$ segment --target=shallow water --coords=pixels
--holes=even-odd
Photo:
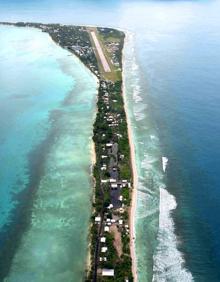
[[[21,20],[98,25],[120,27],[135,33],[127,54],[127,96],[136,149],[136,161],[139,174],[138,207],[136,225],[138,266],[140,281],[149,281],[153,278],[162,281],[180,281],[177,271],[181,268],[181,280],[191,279],[191,273],[195,281],[220,281],[219,265],[220,259],[219,234],[219,209],[220,195],[218,190],[219,178],[219,110],[220,36],[219,1],[144,1],[124,0],[99,1],[91,0],[39,1],[10,1],[0,3],[0,16],[2,20]],[[164,154],[170,159],[165,177],[162,171],[161,158]],[[164,231],[164,218],[159,213],[166,198],[167,207],[163,209],[169,227]],[[169,194],[162,192],[162,201],[160,191],[166,186]],[[165,276],[158,278],[161,269],[165,270]],[[174,251],[176,260],[171,259]],[[172,240],[166,240],[168,234]]]
[[[4,132],[1,144],[1,159],[5,160],[1,165],[1,172],[5,178],[1,180],[1,199],[4,203],[1,207],[3,216],[1,218],[2,227],[1,232],[1,244],[5,244],[9,250],[14,247],[12,243],[5,241],[8,234],[11,241],[20,239],[19,234],[23,234],[12,262],[7,281],[79,281],[83,279],[86,260],[88,228],[90,213],[92,187],[91,178],[91,147],[92,123],[95,113],[96,91],[97,81],[78,59],[56,45],[47,34],[35,29],[8,27],[0,27],[1,47],[1,75],[1,97],[2,117],[1,128]],[[20,213],[20,217],[28,217],[20,226],[14,219],[14,213]],[[10,261],[6,261],[4,266],[1,262],[1,273],[5,272]],[[4,169],[11,177],[7,178]]]

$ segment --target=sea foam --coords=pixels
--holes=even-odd
[[[178,207],[174,196],[169,193],[166,189],[160,187],[160,200],[159,209],[160,213],[159,216],[159,230],[157,240],[158,238],[158,245],[155,252],[154,259],[154,265],[153,269],[154,271],[153,282],[160,281],[160,282],[171,281],[182,281],[184,282],[193,281],[193,278],[191,274],[188,270],[184,268],[184,260],[181,253],[178,249],[178,244],[179,244],[177,236],[175,234],[174,222],[171,216],[171,212]]]

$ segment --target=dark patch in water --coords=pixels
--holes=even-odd
[[[51,130],[50,128],[47,136],[29,155],[29,182],[24,190],[20,193],[14,196],[13,201],[17,201],[18,203],[11,218],[11,224],[5,227],[0,234],[0,281],[3,281],[4,279],[9,273],[12,261],[18,247],[19,247],[22,237],[23,233],[28,230],[31,220],[32,209],[36,193],[40,183],[41,178],[44,174],[45,164],[50,148],[54,141],[58,133],[58,127],[56,122],[61,116],[61,111],[54,111],[50,113]]]
[[[22,94],[18,95],[16,94],[14,95],[9,97],[9,99],[27,99],[28,97],[28,100],[31,96],[29,93],[28,94],[24,94],[20,95]]]

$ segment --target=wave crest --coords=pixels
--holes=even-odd
[[[154,260],[154,265],[153,269],[154,273],[153,278],[153,282],[161,281],[159,282],[171,281],[175,282],[178,281],[189,282],[193,281],[192,275],[184,266],[184,260],[181,253],[178,249],[178,240],[176,234],[175,236],[174,223],[171,214],[172,210],[176,209],[177,205],[176,201],[174,196],[169,193],[166,189],[160,187],[160,210],[159,221],[158,244],[153,258]]]

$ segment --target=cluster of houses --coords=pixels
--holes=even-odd
[[[107,37],[107,39],[105,43],[106,48],[108,52],[112,55],[111,62],[114,66],[119,68],[120,67],[120,63],[119,59],[118,54],[120,51],[120,42],[116,41],[109,41]],[[100,32],[107,35],[111,37],[114,32],[112,29],[104,28],[99,28]]]
[[[107,44],[106,42],[106,47],[108,51],[108,52],[112,54],[111,63],[117,67],[120,67],[120,63],[118,59],[117,52],[118,52],[120,47],[120,43],[118,42],[108,42]]]
[[[106,113],[104,117],[104,118],[107,122],[109,127],[117,127],[119,125],[120,119],[120,114],[108,113]],[[107,105],[108,103],[108,99],[104,98],[106,100],[104,100]],[[117,103],[117,100],[115,100],[112,102],[116,101]]]
[[[70,26],[60,25],[40,25],[39,27],[44,31],[49,33],[54,40],[61,46],[66,49],[67,49],[72,52],[80,58],[95,75],[100,79],[100,75],[98,69],[97,62],[95,54],[94,49],[91,44],[88,31],[85,27]]]
[[[128,236],[129,234],[129,225],[125,223],[125,221],[118,216],[113,214],[111,218],[107,216],[107,214],[106,213],[104,219],[103,219],[99,216],[95,217],[95,224],[100,225],[101,223],[102,227],[102,231],[99,238],[100,242],[99,258],[98,256],[98,258],[100,263],[104,262],[108,262],[108,255],[111,250],[109,250],[107,245],[106,238],[106,234],[111,231],[111,227],[115,226],[118,228],[119,232],[125,232]],[[110,269],[104,268],[100,271],[102,276],[114,276],[114,269]]]
[[[99,78],[100,78],[100,75],[97,69],[97,66],[89,59],[94,57],[94,48],[91,46],[87,45],[82,47],[80,43],[79,45],[73,45],[68,47],[68,49],[72,51],[78,56],[82,59],[83,57],[84,61],[87,60],[87,65],[92,72]]]
[[[104,118],[107,122],[110,128],[111,127],[117,127],[122,120],[121,117],[120,113],[107,112],[104,114]],[[103,95],[102,97],[103,101],[106,106],[106,109],[109,110],[110,108],[110,95],[107,89],[108,84],[110,84],[111,86],[112,82],[110,81],[102,81],[101,83],[101,87],[103,91]],[[116,103],[118,102],[117,99],[112,99],[111,102]],[[121,134],[117,135],[120,136],[120,135]]]
[[[89,46],[83,46],[83,47],[79,45],[73,45],[69,46],[69,49],[71,49],[80,57],[84,56],[87,57],[91,56],[93,52],[93,48]]]
[[[108,262],[108,256],[110,251],[108,248],[106,240],[107,234],[112,232],[113,228],[117,228],[117,229],[121,237],[123,233],[129,236],[129,229],[128,220],[123,217],[124,212],[126,207],[124,201],[122,194],[122,189],[131,188],[130,180],[126,179],[120,179],[119,166],[120,162],[125,157],[119,151],[119,146],[116,140],[119,140],[122,136],[123,133],[118,132],[117,128],[119,124],[122,120],[120,114],[108,111],[104,113],[104,119],[107,125],[112,128],[114,133],[114,140],[110,140],[102,145],[103,154],[101,156],[101,165],[100,169],[101,181],[101,187],[109,192],[110,202],[104,215],[97,215],[94,219],[95,223],[101,231],[99,235],[99,252],[97,257],[99,265],[105,265],[105,262]],[[106,81],[102,81],[101,84],[103,92],[102,98],[105,105],[108,110],[110,107],[110,102],[115,102],[112,100],[110,101],[110,94],[108,90],[108,84]],[[103,276],[115,276],[115,269],[99,268],[99,274]],[[105,141],[106,136],[103,132],[102,136]]]

